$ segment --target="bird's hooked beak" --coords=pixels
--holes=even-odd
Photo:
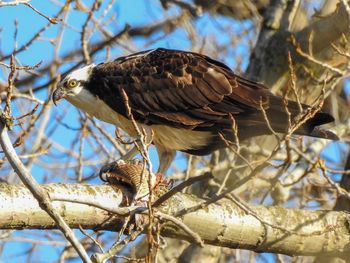
[[[63,85],[61,81],[57,86],[57,87],[53,93],[52,98],[53,102],[57,107],[57,103],[66,96],[67,92],[64,88],[65,87]]]

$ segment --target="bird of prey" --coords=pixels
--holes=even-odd
[[[164,173],[171,163],[176,151],[180,151],[195,155],[206,155],[216,150],[227,146],[227,141],[234,141],[237,137],[241,140],[264,134],[271,134],[271,128],[278,133],[286,133],[289,121],[283,98],[274,95],[263,85],[238,76],[226,65],[207,56],[197,53],[159,48],[133,54],[128,56],[120,57],[113,61],[96,65],[92,64],[72,72],[61,81],[53,94],[54,103],[64,98],[77,107],[102,121],[116,125],[133,137],[139,136],[134,127],[135,122],[146,131],[146,137],[151,139],[157,150],[160,159],[159,172]],[[336,135],[317,126],[334,121],[332,116],[323,112],[318,112],[297,129],[294,134],[331,139],[337,139]],[[288,101],[288,110],[292,120],[300,113],[299,106],[295,101]],[[135,151],[131,152],[126,159],[132,157]],[[310,109],[308,105],[303,105],[304,109]],[[233,124],[237,127],[234,133]],[[269,126],[266,120],[266,115],[269,121]]]

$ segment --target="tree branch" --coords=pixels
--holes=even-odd
[[[16,1],[11,1],[5,2],[1,1],[0,3],[0,7],[7,6],[17,6],[17,5],[29,3],[32,0],[14,0]]]
[[[48,194],[31,176],[28,171],[19,158],[11,142],[7,132],[7,128],[6,123],[8,120],[3,116],[3,112],[1,110],[0,114],[2,115],[0,121],[0,143],[6,157],[10,163],[12,167],[18,175],[25,186],[30,190],[31,194],[35,200],[38,204],[43,210],[48,215],[55,221],[64,235],[76,250],[79,255],[84,262],[91,262],[84,248],[80,243],[76,237],[74,233],[69,227],[62,217],[53,206]]]
[[[307,57],[300,56],[291,40],[292,34],[289,29],[287,24],[282,23],[282,17],[289,15],[287,4],[282,7],[278,0],[276,6],[271,5],[270,12],[266,12],[262,30],[261,30],[257,44],[254,51],[251,56],[250,64],[246,74],[250,78],[263,82],[276,91],[285,85],[285,79],[282,79],[288,71],[287,53],[290,52],[295,63],[299,64],[308,64],[309,60]],[[319,19],[303,29],[295,33],[294,36],[301,50],[313,56],[318,56],[328,49],[332,50],[332,44],[343,36],[349,37],[349,17],[344,5],[338,5],[337,9],[331,14]],[[302,78],[298,76],[298,79],[302,80]]]
[[[215,204],[211,204],[207,207],[187,214],[178,219],[194,232],[207,244],[227,247],[248,249],[261,252],[276,252],[291,255],[316,255],[321,253],[336,254],[344,253],[349,251],[350,232],[349,228],[350,214],[345,212],[325,211],[306,211],[276,207],[248,206],[256,215],[248,214],[233,202],[226,198]],[[60,195],[66,200],[72,199],[75,203],[54,201],[53,205],[56,210],[61,212],[64,219],[70,227],[77,228],[79,225],[87,229],[99,229],[117,231],[123,224],[123,217],[86,204],[90,200],[92,204],[100,203],[111,207],[111,211],[122,203],[122,193],[114,187],[105,185],[100,186],[51,184],[41,186],[58,200]],[[56,224],[40,207],[35,199],[25,187],[12,185],[0,184],[0,229],[43,229],[52,229],[57,228]],[[169,199],[159,210],[170,215],[175,215],[194,206],[198,206],[204,200],[185,194],[177,194]],[[165,236],[193,241],[193,237],[188,234],[179,226],[170,222],[166,222],[161,233]],[[261,218],[270,225],[266,225],[257,218]],[[77,204],[79,199],[84,200],[84,204]]]

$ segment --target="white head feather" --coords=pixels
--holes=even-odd
[[[96,66],[95,64],[91,64],[76,70],[67,75],[62,82],[63,83],[73,79],[79,81],[77,82],[81,81],[85,82],[88,81],[91,75],[91,73],[92,69]],[[74,95],[72,93],[75,95],[79,94],[82,91],[83,87],[80,83],[76,87],[70,90],[70,96]]]

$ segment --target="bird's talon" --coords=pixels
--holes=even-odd
[[[114,163],[119,166],[119,165],[123,165],[127,163],[122,159],[120,159],[114,162],[112,163]]]
[[[102,166],[99,172],[99,176],[101,180],[105,182],[109,182],[108,175],[109,173],[118,167],[120,167],[126,165],[127,163],[139,165],[138,164],[141,162],[137,159],[128,161],[122,160],[124,159],[120,159],[107,164],[106,164]]]
[[[115,166],[116,162],[111,162],[113,163],[109,163],[102,166],[99,172],[99,176],[102,181],[107,182],[108,182],[107,173]]]
[[[99,176],[102,181],[104,182],[108,182],[106,171],[103,171],[102,168],[99,172]]]

